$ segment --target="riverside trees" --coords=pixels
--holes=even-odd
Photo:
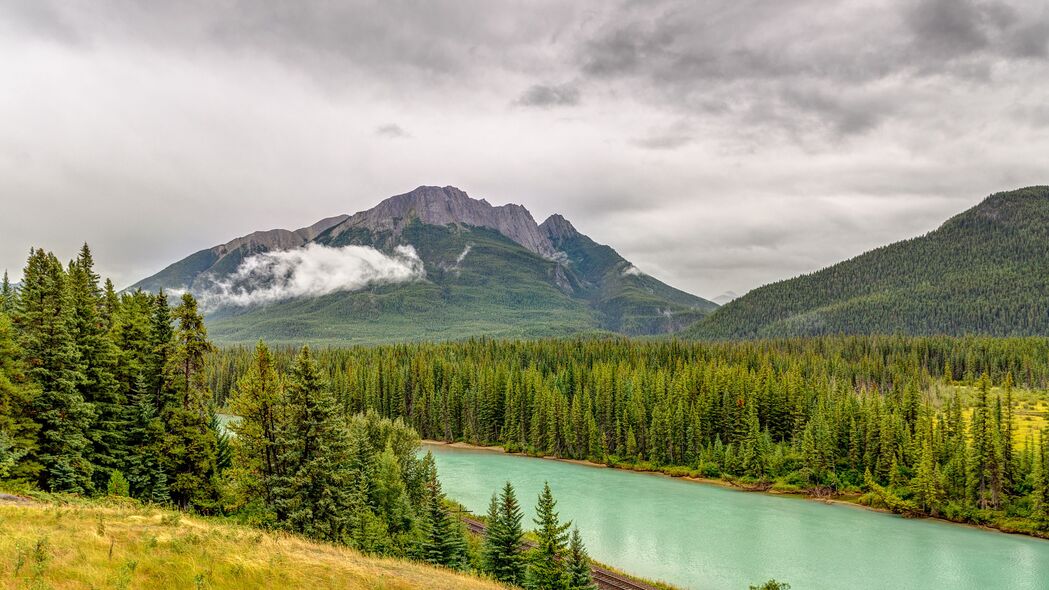
[[[914,512],[984,523],[1008,512],[1026,530],[1045,529],[1044,520],[1032,510],[1035,457],[1045,436],[1020,434],[1016,412],[1044,413],[1044,391],[1049,382],[1049,339],[1024,339],[869,336],[719,343],[641,342],[624,339],[528,341],[475,340],[443,344],[409,344],[319,351],[317,361],[342,406],[353,412],[371,409],[388,418],[402,417],[426,438],[501,445],[513,450],[708,477],[725,477],[758,487],[772,485],[821,493],[874,491],[863,476],[869,470],[874,484],[915,506]],[[220,401],[225,397],[221,387],[243,371],[250,352],[229,348],[218,355],[211,378]],[[288,364],[292,353],[279,349],[276,364]]]

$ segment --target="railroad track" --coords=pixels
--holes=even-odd
[[[591,577],[600,590],[658,590],[653,586],[635,581],[613,571],[591,564]],[[485,526],[483,522],[463,516],[462,520],[470,532],[479,535],[485,535]],[[526,540],[524,544],[527,550],[535,547],[534,543]]]

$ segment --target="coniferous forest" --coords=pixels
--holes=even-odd
[[[826,496],[843,495],[906,514],[934,516],[1042,535],[1049,531],[1049,479],[1043,422],[1026,419],[1036,414],[1049,378],[1049,340],[1038,338],[875,337],[871,336],[721,343],[643,342],[628,340],[475,341],[321,350],[316,358],[346,413],[373,411],[385,417],[404,419],[425,438],[503,446],[510,450],[704,478],[723,478],[743,487]],[[251,350],[234,348],[216,353],[208,378],[220,407],[251,361]],[[290,364],[294,351],[277,351],[276,363]]]
[[[0,480],[6,489],[86,496],[129,496],[140,501],[229,518],[255,526],[300,534],[312,539],[348,545],[366,553],[401,557],[476,573],[530,588],[590,588],[589,559],[577,531],[569,539],[549,487],[537,501],[536,549],[528,548],[515,493],[509,483],[501,492],[502,509],[488,519],[491,530],[483,544],[469,540],[451,502],[444,496],[432,456],[419,454],[420,435],[401,418],[384,416],[374,409],[351,410],[332,387],[329,376],[307,346],[286,356],[272,354],[263,342],[252,351],[232,384],[217,396],[209,383],[215,379],[214,363],[226,354],[212,346],[194,297],[184,293],[174,306],[163,293],[117,293],[110,281],[101,282],[86,244],[75,259],[64,266],[52,253],[33,249],[17,289],[4,277],[0,301]],[[226,426],[216,411],[221,406],[239,417]]]

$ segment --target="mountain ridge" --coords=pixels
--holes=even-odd
[[[1049,240],[1049,186],[1034,186],[992,194],[971,208],[947,219],[936,229],[920,236],[886,245],[817,271],[762,286],[727,304],[684,331],[688,336],[719,339],[873,333],[938,334],[958,335],[977,334],[1008,336],[1049,334]]]
[[[282,275],[264,279],[267,288],[295,273],[289,262],[316,254],[309,249],[337,249],[341,256],[350,256],[349,264],[392,265],[406,262],[423,272],[373,273],[377,276],[397,276],[398,280],[371,283],[338,292],[251,307],[230,305],[210,310],[209,317],[218,340],[247,341],[263,336],[273,340],[308,339],[363,341],[480,336],[523,337],[608,332],[636,335],[668,333],[680,330],[717,307],[714,303],[671,287],[641,272],[609,246],[595,243],[557,213],[539,225],[523,205],[510,204],[495,206],[453,187],[424,186],[383,200],[376,206],[352,215],[331,217],[301,230],[256,232],[198,252],[133,285],[131,289],[182,289],[200,294],[242,288],[245,260],[253,260],[252,270],[271,266]],[[328,267],[326,272],[342,272],[343,266]]]

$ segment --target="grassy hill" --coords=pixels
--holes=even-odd
[[[977,206],[948,220],[939,228],[923,236],[882,247],[814,273],[761,287],[729,303],[685,331],[686,336],[727,339],[848,333],[1035,335],[1049,334],[1049,187],[1039,186],[991,195]]]
[[[369,557],[347,548],[308,541],[295,536],[264,532],[211,519],[192,518],[175,512],[128,503],[105,503],[74,500],[69,504],[0,502],[0,589],[40,588],[191,589],[255,588],[310,589],[407,589],[496,590],[502,585],[413,562]]]

